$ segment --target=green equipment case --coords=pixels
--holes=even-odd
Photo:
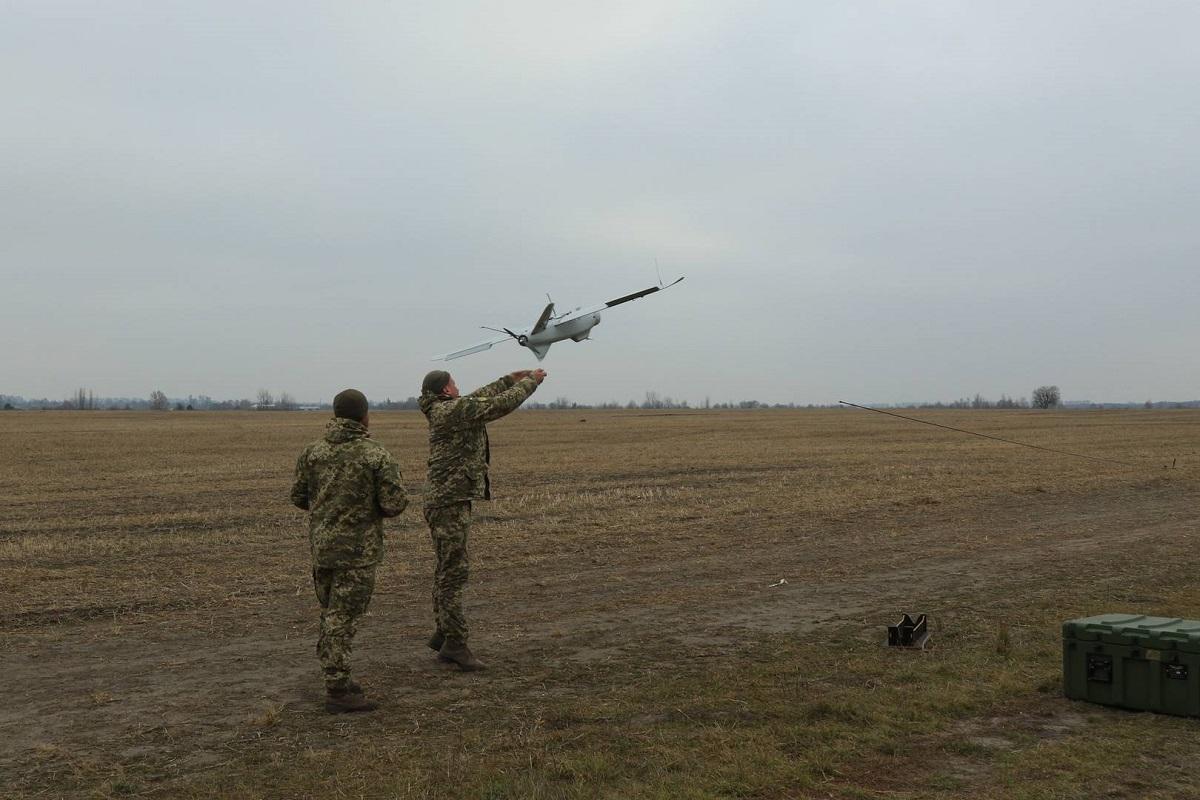
[[[1184,716],[1200,716],[1200,621],[1138,615],[1107,614],[1063,622],[1063,686],[1066,697],[1124,708]]]

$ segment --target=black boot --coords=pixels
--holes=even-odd
[[[439,651],[442,647],[445,641],[445,636],[440,629],[435,631],[428,641],[428,647],[435,651]]]
[[[486,669],[486,665],[475,657],[464,641],[446,638],[439,652],[439,660],[456,663],[462,671],[477,671]]]
[[[378,708],[378,704],[372,701],[367,700],[361,690],[357,692],[352,692],[345,689],[337,690],[330,688],[327,692],[325,704],[325,710],[330,713],[344,713],[369,712]]]

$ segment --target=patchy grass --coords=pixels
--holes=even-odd
[[[322,715],[312,653],[314,614],[302,517],[285,502],[294,455],[324,424],[313,414],[22,413],[0,416],[6,456],[0,463],[0,570],[12,591],[0,617],[8,678],[30,690],[0,721],[11,734],[0,748],[0,795],[17,797],[810,798],[1187,798],[1199,796],[1197,722],[1089,707],[1061,699],[1059,625],[1063,619],[1112,609],[1200,617],[1195,585],[1200,414],[1193,412],[921,412],[930,419],[1038,444],[1145,463],[1142,471],[1067,459],[851,411],[636,415],[523,412],[492,427],[496,502],[478,507],[470,609],[493,672],[473,677],[438,669],[424,648],[430,555],[418,512],[389,525],[389,551],[356,664],[381,711],[348,719]],[[374,435],[398,456],[414,498],[421,492],[426,433],[419,414],[380,413],[372,419]],[[915,654],[882,648],[883,627],[902,611],[931,613],[933,649]]]
[[[1032,655],[1022,661],[1000,657],[986,644],[939,648],[923,653],[896,653],[865,642],[836,651],[810,647],[788,639],[759,642],[773,654],[769,661],[743,655],[712,666],[686,660],[680,669],[613,674],[589,686],[586,696],[515,714],[493,706],[453,733],[380,742],[363,733],[345,750],[311,755],[303,771],[291,761],[242,763],[241,768],[190,786],[188,796],[255,796],[266,784],[272,797],[317,796],[330,792],[379,797],[583,798],[588,797],[718,798],[739,797],[893,797],[1080,798],[1136,796],[1154,786],[1197,788],[1187,760],[1197,749],[1192,736],[1196,722],[1085,707],[1032,687],[1054,685],[1055,619],[1042,618],[1035,639],[1024,643]]]

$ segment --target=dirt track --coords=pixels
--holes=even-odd
[[[324,422],[307,414],[33,414],[0,417],[7,457],[0,463],[0,578],[14,590],[0,613],[1,668],[20,698],[0,708],[0,794],[18,796],[444,797],[446,781],[461,781],[458,797],[860,797],[872,791],[905,798],[1082,797],[1145,759],[1173,752],[1178,798],[1195,796],[1188,766],[1200,752],[1173,722],[1081,709],[1059,697],[1056,626],[1062,619],[1110,610],[1200,617],[1200,597],[1193,592],[1200,491],[1188,465],[1200,458],[1197,416],[1188,412],[1058,414],[945,412],[938,419],[1006,436],[1148,464],[1146,471],[1099,467],[853,412],[803,412],[652,415],[521,413],[493,427],[497,501],[478,508],[468,606],[476,649],[494,668],[481,676],[441,668],[426,647],[432,557],[417,507],[393,524],[373,606],[357,640],[356,675],[383,707],[365,718],[324,715],[314,645],[317,613],[309,575],[303,515],[286,504],[289,464]],[[420,415],[395,412],[373,420],[373,433],[398,456],[415,499],[420,494],[426,431]],[[882,649],[883,628],[903,611],[932,614],[936,650],[914,659]],[[929,773],[927,786],[896,782],[911,769]],[[1079,762],[1078,773],[1060,775],[1063,758]],[[1113,797],[1144,796],[1134,782]],[[893,715],[919,691],[911,715]],[[1163,472],[1167,454],[1186,468]]]
[[[318,712],[320,697],[314,653],[315,605],[297,557],[294,582],[181,621],[166,608],[65,623],[12,637],[4,662],[6,683],[21,690],[0,712],[0,770],[26,791],[35,791],[39,776],[99,761],[147,764],[166,786],[258,748],[269,750],[286,738],[316,748],[338,748],[348,726],[368,726],[396,733],[461,724],[473,706],[508,706],[514,715],[550,696],[593,693],[599,684],[639,681],[684,659],[722,658],[782,634],[822,647],[825,631],[852,629],[858,637],[877,638],[901,610],[931,613],[936,645],[946,647],[959,637],[991,636],[994,623],[1024,604],[1053,601],[1064,614],[1141,610],[1160,601],[1142,579],[1149,564],[1162,564],[1200,529],[1200,509],[1194,483],[1151,480],[1118,493],[1010,495],[967,509],[930,504],[828,520],[785,520],[770,514],[736,520],[695,520],[694,527],[661,533],[635,547],[598,539],[584,550],[526,563],[501,562],[485,509],[474,536],[474,577],[469,602],[476,648],[494,667],[484,675],[465,675],[439,667],[422,642],[429,629],[426,576],[431,567],[423,532],[412,522],[391,533],[392,548],[356,653],[357,674],[384,707],[369,719],[333,720]],[[1113,602],[1103,609],[1071,606],[1077,585],[1104,583]]]

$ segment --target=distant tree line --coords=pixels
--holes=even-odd
[[[948,402],[930,402],[911,404],[909,407],[963,409],[1046,409],[1059,407],[1061,403],[1061,392],[1058,386],[1046,385],[1035,389],[1030,400],[1024,397],[1014,398],[1002,393],[999,400],[993,401],[977,393],[971,398],[963,398]]]
[[[1022,408],[1027,409],[1032,407],[1030,401],[1024,397],[1015,399],[1005,395],[1001,395],[1000,399],[995,401],[985,398],[977,393],[974,397],[945,402],[940,401],[915,404],[914,407],[925,408],[972,409],[1015,409]]]
[[[1013,398],[1002,394],[999,400],[992,401],[977,393],[973,398],[963,398],[948,402],[932,402],[895,404],[891,407],[966,409],[1044,409],[1061,408],[1073,410],[1126,409],[1140,408],[1149,409],[1169,409],[1200,408],[1200,400],[1155,402],[1148,400],[1142,403],[1129,402],[1119,403],[1096,403],[1089,401],[1063,401],[1059,386],[1048,385],[1035,388],[1030,398]]]
[[[116,397],[98,397],[90,390],[80,389],[69,398],[62,400],[43,398],[28,399],[20,396],[0,394],[0,406],[9,409],[72,410],[140,410],[163,411],[270,410],[311,410],[332,409],[332,402],[300,403],[286,390],[276,394],[266,389],[259,389],[254,398],[215,400],[207,395],[191,395],[173,399],[161,390],[155,390],[144,398]],[[545,402],[535,400],[524,404],[521,408],[533,410],[601,409],[606,410],[679,410],[734,409],[749,410],[779,408],[820,408],[829,406],[809,404],[781,403],[772,404],[756,400],[744,400],[712,403],[707,397],[701,405],[694,406],[687,400],[678,400],[652,390],[646,391],[642,400],[631,399],[625,402],[614,400],[597,403],[576,402],[562,395]],[[410,396],[403,400],[387,399],[370,403],[372,408],[384,410],[419,410],[418,397]]]
[[[21,396],[0,394],[0,408],[7,410],[147,410],[155,411],[230,410],[250,410],[262,407],[250,399],[215,400],[208,395],[190,395],[178,398],[170,398],[160,390],[154,390],[146,397],[100,397],[95,395],[94,391],[81,388],[64,400],[45,398],[26,398]],[[277,402],[272,396],[269,407],[281,410],[290,410],[302,407],[286,392],[282,392]],[[332,407],[328,402],[323,407]]]
[[[614,400],[593,404],[572,401],[568,398],[561,396],[552,401],[543,403],[536,401],[525,403],[522,408],[533,410],[591,409],[608,410],[703,410],[718,409],[723,410],[736,409],[745,410],[764,409],[827,408],[832,406],[811,404],[805,405],[798,405],[794,403],[770,403],[754,400],[745,400],[713,403],[707,396],[701,405],[694,406],[687,400],[676,400],[669,396],[662,396],[656,391],[645,391],[644,400],[631,399],[624,403]]]
[[[385,399],[382,403],[372,403],[370,407],[386,410],[419,410],[419,402],[418,398],[410,396],[404,400],[393,400],[389,397]]]
[[[255,398],[216,400],[207,395],[191,395],[172,399],[159,389],[142,398],[118,397],[97,397],[93,390],[80,387],[65,399],[57,400],[0,394],[0,407],[4,410],[36,409],[41,410],[150,410],[154,411],[303,410],[328,410],[332,408],[331,401],[304,403],[285,390],[276,394],[266,389],[259,389]],[[1004,394],[994,401],[977,394],[952,401],[883,404],[879,407],[947,409],[1028,409],[1049,408],[1084,409],[1161,409],[1200,408],[1200,400],[1182,401],[1145,401],[1141,403],[1095,403],[1088,401],[1063,401],[1058,386],[1047,385],[1036,388],[1030,398],[1014,398]],[[746,410],[839,408],[836,404],[769,403],[755,400],[713,402],[707,397],[697,406],[648,389],[641,400],[631,399],[626,402],[611,400],[598,403],[576,402],[562,395],[545,402],[537,400],[525,403],[522,408],[532,410]],[[387,399],[371,403],[372,408],[386,410],[419,410],[419,399],[411,396],[403,400]]]

